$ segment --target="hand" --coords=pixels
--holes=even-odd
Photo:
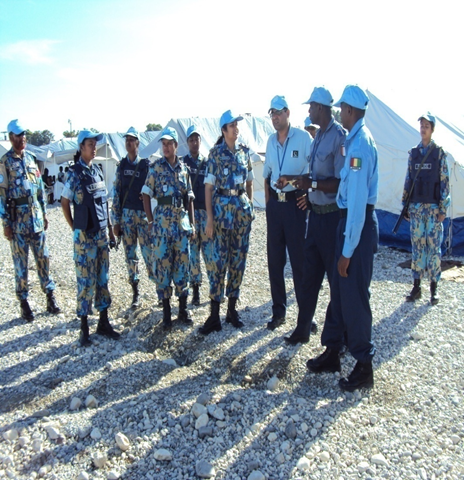
[[[406,219],[409,223],[410,219],[409,213],[405,213],[404,217],[405,221]]]
[[[282,176],[280,176],[275,185],[277,189],[282,189],[289,184],[287,177],[284,175]]]
[[[308,199],[307,194],[305,194],[297,198],[297,206],[302,210],[307,210],[308,208],[308,204],[309,200]]]
[[[338,261],[338,272],[340,276],[345,278],[348,277],[348,270],[347,272],[350,262],[350,258],[347,258],[342,255],[341,255]]]
[[[195,239],[197,235],[196,232],[195,225],[191,225],[192,232],[191,235],[191,239]]]
[[[209,218],[208,217],[205,231],[208,238],[212,239],[213,237],[213,223],[212,219]]]
[[[439,214],[438,216],[438,220],[439,222],[443,222],[445,220],[446,216],[446,214]]]
[[[48,228],[49,223],[48,219],[46,215],[44,215],[44,230],[46,231]]]
[[[6,240],[11,241],[13,238],[13,230],[11,226],[7,226],[5,227],[4,228],[4,236],[8,239]]]
[[[294,180],[293,185],[294,187],[301,190],[308,190],[311,186],[312,179],[306,176],[299,176]]]
[[[114,226],[113,224],[113,232],[116,237],[117,237],[121,236],[122,232],[121,233],[121,228],[119,224],[115,224]]]

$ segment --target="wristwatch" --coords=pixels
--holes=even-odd
[[[317,188],[317,181],[313,180],[311,184],[311,186],[312,190],[316,190]]]

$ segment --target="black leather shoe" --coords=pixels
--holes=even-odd
[[[291,345],[296,345],[299,343],[303,343],[301,344],[308,343],[309,341],[309,336],[298,335],[298,334],[293,333],[289,336],[284,338],[285,342]]]
[[[193,287],[192,304],[192,305],[197,306],[201,305],[200,304],[200,301],[199,284],[194,284]]]
[[[231,324],[236,328],[240,328],[244,326],[243,322],[240,320],[236,307],[237,298],[231,297],[228,300],[228,307],[226,317],[226,322]]]
[[[307,368],[314,373],[331,372],[329,373],[340,372],[341,370],[341,366],[339,356],[339,351],[333,349],[327,348],[319,357],[314,358],[307,361]]]
[[[339,385],[342,390],[352,392],[355,390],[362,388],[372,388],[374,384],[374,379],[373,375],[372,362],[362,362],[358,361],[355,366],[353,370],[347,378],[343,378],[339,380]]]
[[[96,333],[113,339],[120,339],[120,334],[113,329],[109,322],[108,317],[108,312],[106,308],[100,312],[100,317],[97,328]]]
[[[61,312],[61,310],[58,305],[53,291],[49,291],[46,295],[47,299],[47,311],[48,313],[57,314]]]
[[[179,298],[179,309],[178,316],[177,320],[187,325],[192,325],[194,321],[190,317],[187,308],[187,296],[184,296]]]
[[[222,330],[222,327],[219,314],[220,310],[220,303],[211,299],[211,313],[210,315],[202,327],[199,328],[199,333],[206,335],[210,334],[214,331],[218,331]]]
[[[439,297],[437,291],[437,282],[431,282],[430,285],[431,298],[430,299],[431,305],[437,305],[439,302]]]
[[[416,279],[415,278],[413,287],[410,293],[406,297],[406,302],[413,302],[421,298],[421,294],[420,279]]]
[[[25,299],[20,301],[20,305],[21,313],[22,318],[29,322],[34,320],[35,317],[31,309],[27,300],[28,299]]]
[[[317,322],[313,319],[311,322],[311,333],[317,333],[318,327]]]
[[[163,329],[166,330],[170,330],[172,327],[171,306],[170,303],[170,298],[164,298],[163,300],[162,298],[163,314]]]
[[[284,317],[277,317],[273,316],[271,321],[267,323],[267,329],[272,330],[274,330],[285,323],[286,322],[286,318]]]
[[[87,315],[80,316],[81,320],[81,327],[79,341],[81,346],[86,347],[92,345],[90,338],[88,323],[88,319]]]
[[[137,308],[140,306],[139,291],[138,285],[138,281],[133,281],[135,282],[131,283],[132,288],[133,292],[133,296],[131,305],[131,309],[135,310]]]

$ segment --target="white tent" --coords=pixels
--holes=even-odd
[[[379,154],[379,197],[376,210],[379,218],[380,239],[383,244],[410,249],[409,223],[404,220],[396,236],[391,232],[402,208],[401,201],[408,158],[408,151],[420,142],[420,137],[417,124],[416,128],[410,125],[369,91],[370,102],[366,115],[366,125],[370,130],[376,142]],[[464,132],[457,127],[437,117],[437,123],[433,136],[434,140],[446,150],[450,172],[450,183],[452,202],[449,212],[450,218],[445,221],[445,233],[444,248],[458,255],[464,254]]]

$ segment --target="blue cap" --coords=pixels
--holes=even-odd
[[[305,127],[309,127],[312,123],[310,118],[309,116],[305,118],[304,125]]]
[[[83,143],[85,139],[95,139],[97,142],[103,139],[103,134],[99,133],[95,133],[88,130],[82,130],[79,132],[78,139],[78,146],[79,146]]]
[[[170,127],[165,127],[161,133],[159,140],[160,141],[163,139],[171,140],[175,140],[177,144],[178,142],[178,136],[177,132],[174,128]]]
[[[273,109],[276,110],[281,110],[285,108],[289,109],[288,108],[288,104],[285,98],[285,96],[281,96],[277,95],[271,100],[271,104],[268,113]]]
[[[186,135],[187,139],[193,134],[195,133],[198,134],[201,138],[201,136],[197,127],[195,124],[192,124],[187,130],[187,131]]]
[[[308,101],[307,101],[302,104],[310,104],[311,102],[315,102],[327,106],[332,107],[334,101],[332,96],[328,89],[323,86],[315,87]]]
[[[429,112],[427,112],[419,117],[418,120],[419,121],[422,119],[424,119],[430,122],[431,124],[432,122],[435,127],[436,123],[436,119],[434,115],[433,115]]]
[[[243,120],[243,116],[234,116],[231,110],[227,110],[227,111],[223,113],[220,119],[220,128],[221,128],[230,123]]]
[[[24,132],[28,130],[22,126],[17,119],[10,121],[7,128],[8,132],[9,133],[13,133],[17,135],[24,133]]]
[[[137,130],[133,127],[131,126],[126,133],[125,135],[124,133],[124,137],[131,136],[129,137],[133,137],[139,140],[139,134]]]
[[[347,85],[344,90],[342,96],[338,102],[333,106],[341,107],[342,102],[361,110],[366,110],[368,106],[369,98],[365,91],[357,85]]]

